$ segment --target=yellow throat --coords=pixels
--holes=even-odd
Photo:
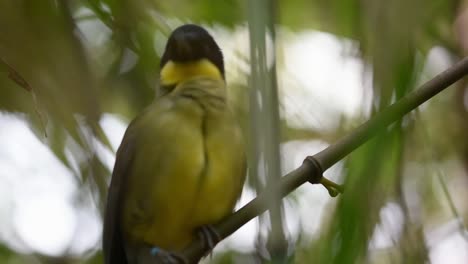
[[[218,80],[224,80],[220,71],[213,63],[206,59],[202,59],[197,61],[189,62],[180,62],[168,61],[161,70],[160,79],[161,77],[161,85],[166,86],[176,85],[180,83],[184,82],[197,77],[209,77]]]

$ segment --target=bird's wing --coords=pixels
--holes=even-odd
[[[134,155],[135,142],[133,132],[130,125],[126,132],[121,144],[117,152],[115,165],[112,176],[111,183],[109,188],[104,219],[103,236],[103,244],[104,264],[127,264],[126,256],[121,231],[119,224],[120,220],[120,210],[122,191],[123,186],[125,186],[125,179],[131,166]]]

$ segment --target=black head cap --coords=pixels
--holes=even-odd
[[[224,67],[223,56],[221,50],[211,35],[202,27],[192,24],[186,24],[175,29],[169,37],[165,50],[160,62],[160,69],[162,69],[169,60],[176,62],[188,62],[202,59],[206,59],[212,62],[220,71],[224,78]]]

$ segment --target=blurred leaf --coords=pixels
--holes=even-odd
[[[99,123],[103,112],[117,113],[130,119],[151,103],[156,95],[160,47],[172,28],[180,23],[193,22],[229,30],[244,23],[248,9],[247,2],[238,0],[218,1],[89,0],[85,1],[16,1],[0,0],[0,58],[12,67],[0,62],[0,110],[27,115],[34,132],[75,175],[84,191],[91,191],[96,204],[102,209],[110,172],[96,152],[96,140],[112,149]],[[460,216],[466,218],[466,204],[458,189],[467,172],[466,107],[463,103],[466,92],[466,84],[461,84],[456,92],[447,91],[423,106],[417,115],[409,116],[346,159],[346,191],[334,208],[331,202],[322,221],[319,236],[307,237],[302,233],[294,261],[298,263],[418,263],[427,261],[429,249],[425,244],[428,226],[432,231],[454,216],[452,212],[441,209],[447,201],[437,193],[441,183],[427,179],[434,167],[441,170],[448,167],[445,192],[453,193],[449,199],[453,207],[458,201]],[[421,75],[432,75],[424,67],[428,53],[437,44],[451,56],[463,55],[463,29],[467,26],[461,22],[456,25],[457,35],[452,31],[456,14],[463,13],[462,0],[413,0],[409,1],[343,0],[319,1],[291,0],[278,2],[278,27],[287,27],[295,31],[320,30],[351,39],[359,46],[359,52],[351,55],[361,57],[372,76],[373,113],[405,95],[422,79]],[[402,233],[390,248],[380,251],[369,248],[370,240],[381,220],[380,215],[385,205],[396,201],[405,214]],[[348,131],[349,127],[361,122],[364,115],[350,120],[343,117],[335,131],[325,131],[291,127],[286,118],[280,120],[281,141],[315,139],[331,143]],[[82,256],[48,256],[26,255],[0,245],[0,263],[101,263],[101,253],[87,253]],[[243,80],[230,86],[234,109],[246,132],[251,122],[251,110],[247,103],[250,91]],[[211,261],[218,263],[255,263],[259,261],[258,252],[243,253],[232,250],[220,254]],[[30,86],[32,93],[27,91],[10,78],[11,68]],[[412,199],[421,200],[417,205],[409,205]],[[251,61],[247,58],[241,58],[247,67]],[[421,135],[426,132],[431,135],[429,140]],[[250,78],[246,71],[241,78]],[[451,165],[460,163],[461,169]],[[258,130],[260,136],[266,131]]]

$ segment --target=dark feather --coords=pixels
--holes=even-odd
[[[125,185],[126,177],[131,166],[134,154],[134,147],[135,145],[133,133],[130,125],[126,132],[123,140],[117,152],[115,164],[109,189],[104,219],[103,236],[103,246],[104,264],[128,264],[127,258],[125,252],[125,247],[120,226],[120,210],[122,195],[124,192],[123,188]]]

